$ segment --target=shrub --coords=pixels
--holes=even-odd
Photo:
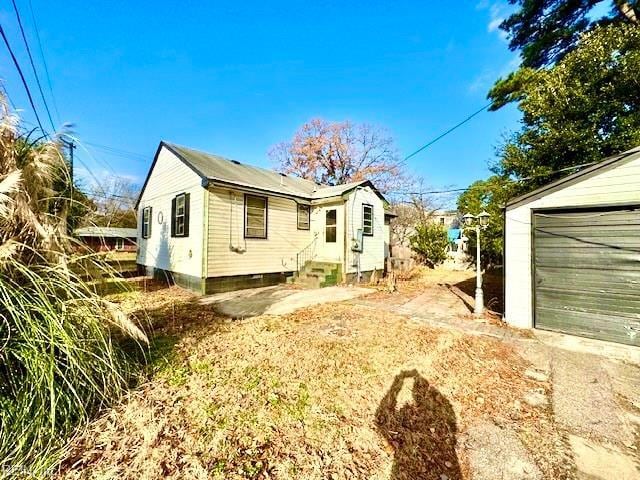
[[[446,229],[441,225],[434,223],[424,223],[416,226],[415,234],[410,237],[410,243],[411,247],[421,261],[432,268],[441,263],[446,259],[446,250],[448,243],[448,238]]]
[[[58,145],[53,141],[33,140],[18,133],[17,118],[10,115],[0,97],[0,478],[41,477],[56,464],[59,449],[73,429],[88,418],[101,406],[117,398],[127,387],[134,369],[134,362],[117,341],[124,334],[145,341],[143,332],[96,292],[96,281],[88,277],[88,272],[97,269],[106,277],[114,276],[114,272],[91,255],[75,258],[69,253],[72,240],[66,236],[68,201],[56,189],[56,185],[68,183],[67,167]]]

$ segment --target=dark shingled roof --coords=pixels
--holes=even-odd
[[[370,181],[366,180],[334,186],[320,185],[308,180],[292,175],[287,175],[270,170],[250,165],[220,156],[192,149],[184,146],[162,141],[159,146],[157,152],[139,196],[136,208],[141,198],[158,155],[162,148],[166,148],[203,179],[203,186],[213,183],[263,191],[313,201],[339,196],[361,186],[370,186],[385,203],[386,200]]]

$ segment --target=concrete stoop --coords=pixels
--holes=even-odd
[[[301,285],[307,288],[319,288],[337,285],[341,280],[341,264],[329,262],[309,261],[304,266],[295,276],[294,283]]]

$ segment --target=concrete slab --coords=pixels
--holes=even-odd
[[[532,329],[537,339],[549,346],[580,353],[587,353],[601,356],[610,359],[614,359],[635,364],[640,366],[640,348],[633,346],[626,345],[581,337],[536,329]]]
[[[489,423],[484,422],[470,427],[466,433],[466,438],[461,438],[463,444],[467,451],[473,480],[481,480],[509,479],[514,480],[537,480],[542,478],[542,474],[529,453],[513,430]]]
[[[553,405],[556,422],[569,432],[588,438],[625,445],[632,445],[634,437],[633,430],[624,415],[624,411],[617,400],[611,379],[605,367],[606,360],[598,356],[560,350],[552,352]]]
[[[640,480],[640,470],[636,459],[624,453],[612,445],[606,444],[600,444],[575,435],[569,435],[569,441],[573,450],[579,479],[590,480],[595,480],[599,479],[604,480],[614,479],[619,480]]]
[[[275,286],[241,290],[205,296],[200,299],[199,303],[212,306],[219,313],[234,318],[246,318],[265,314],[276,315],[282,315],[290,313],[298,309],[315,305],[352,299],[374,292],[375,290],[366,288],[345,286],[337,286],[315,289],[298,290],[282,285]]]

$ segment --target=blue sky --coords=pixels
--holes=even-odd
[[[271,166],[266,153],[271,145],[290,138],[298,126],[314,117],[372,123],[386,127],[395,139],[400,155],[407,155],[485,104],[487,90],[495,78],[510,71],[518,63],[497,26],[507,10],[505,3],[485,1],[458,2],[390,1],[242,2],[96,2],[32,0],[60,118],[53,113],[55,122],[70,122],[91,153],[78,149],[79,159],[99,177],[115,172],[141,183],[161,138],[265,167]],[[513,106],[497,112],[485,112],[409,161],[409,169],[433,187],[464,186],[488,174],[487,165],[503,135],[518,128],[519,114]],[[10,2],[2,2],[0,18],[28,80],[42,117],[46,118]],[[13,102],[22,109],[26,120],[34,122],[23,88],[3,45],[0,49],[0,75]],[[27,0],[16,0],[46,93],[46,81]],[[93,143],[140,154],[110,154]]]

